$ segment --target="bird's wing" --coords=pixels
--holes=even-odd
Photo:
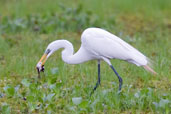
[[[135,64],[139,66],[142,65],[147,64],[147,60],[145,56],[143,54],[133,47],[118,37],[104,30],[100,29],[95,29],[93,30],[85,31],[82,36],[82,45],[91,53],[97,56],[100,56],[110,58],[114,58],[118,59],[127,60],[127,61]]]

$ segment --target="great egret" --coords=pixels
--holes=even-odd
[[[142,66],[147,70],[153,73],[153,74],[157,74],[156,73],[153,69],[148,66],[149,61],[148,58],[136,49],[118,37],[112,34],[105,30],[98,28],[89,28],[85,30],[84,31],[81,36],[81,46],[79,50],[74,54],[74,51],[73,46],[69,41],[65,40],[58,40],[54,41],[48,45],[47,49],[46,49],[44,54],[40,60],[37,65],[37,68],[38,72],[43,71],[44,69],[44,65],[46,61],[51,55],[52,54],[60,48],[65,48],[62,52],[62,59],[65,63],[70,64],[78,64],[91,60],[97,60],[98,62],[98,80],[95,87],[94,86],[93,92],[94,92],[100,83],[100,61],[102,60],[106,62],[112,69],[118,78],[119,80],[119,91],[121,90],[122,84],[122,79],[112,65],[110,61],[110,59],[119,59],[127,61],[134,64],[138,66]]]

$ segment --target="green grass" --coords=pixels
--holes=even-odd
[[[80,1],[76,0],[64,1],[56,1],[50,0],[46,1],[35,0],[24,0],[18,1],[2,0],[0,3],[0,113],[74,113],[147,113],[171,113],[171,60],[171,48],[170,43],[171,31],[170,33],[171,26],[170,17],[171,5],[170,0],[146,0],[142,1],[132,0],[124,0],[116,1],[110,0],[106,1],[98,0],[93,0]],[[61,59],[61,50],[58,51],[48,59],[45,65],[45,74],[42,74],[41,79],[38,79],[35,67],[47,46],[50,42],[59,39],[66,39],[73,43],[76,52],[80,46],[80,34],[86,27],[96,26],[104,28],[115,34],[135,47],[149,57],[154,63],[154,68],[158,75],[154,76],[147,72],[142,68],[126,62],[118,60],[112,60],[112,63],[124,80],[122,91],[118,96],[118,79],[106,63],[102,61],[101,70],[101,85],[90,98],[89,96],[97,80],[97,61],[91,61],[78,65],[69,65],[64,63]],[[76,105],[74,98],[78,98],[82,98],[80,104]]]

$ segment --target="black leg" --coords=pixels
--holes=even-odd
[[[121,91],[123,81],[122,83],[122,79],[117,72],[111,64],[110,66],[114,72],[117,76],[119,80],[119,91]]]
[[[91,96],[100,84],[100,61],[98,61],[98,80],[93,90],[90,95]]]

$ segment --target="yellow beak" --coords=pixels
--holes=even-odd
[[[42,63],[42,67],[44,65],[47,59],[47,54],[44,54],[39,61],[40,62]]]

